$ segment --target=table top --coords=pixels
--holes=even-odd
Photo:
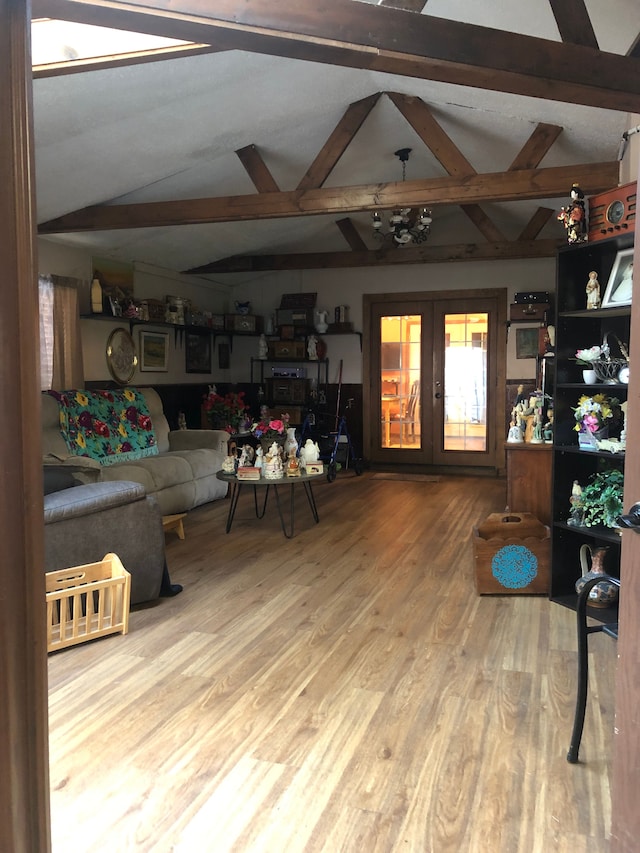
[[[306,474],[302,473],[298,476],[291,476],[287,477],[286,475],[279,479],[268,479],[262,476],[259,480],[245,479],[241,480],[236,477],[236,475],[220,470],[216,473],[216,477],[220,480],[227,482],[237,483],[241,485],[266,486],[272,485],[276,486],[285,485],[290,485],[294,486],[299,483],[309,482],[315,480],[321,480],[324,474]]]

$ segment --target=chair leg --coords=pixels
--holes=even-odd
[[[588,634],[602,632],[605,625],[599,625],[591,627],[587,627],[587,606],[590,592],[595,585],[604,579],[611,580],[619,586],[619,580],[605,576],[599,576],[589,580],[583,587],[578,596],[576,612],[577,620],[578,662],[578,682],[576,704],[573,728],[570,745],[567,755],[567,761],[571,763],[577,763],[584,725],[588,687]]]

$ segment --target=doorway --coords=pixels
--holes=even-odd
[[[506,337],[506,290],[492,290],[383,295],[364,295],[364,372],[365,442],[366,454],[373,464],[409,464],[423,466],[498,469],[503,463]]]

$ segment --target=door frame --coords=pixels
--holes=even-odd
[[[505,469],[504,426],[506,422],[506,355],[507,333],[507,288],[485,288],[478,289],[423,291],[393,293],[363,294],[363,437],[364,453],[367,458],[372,458],[376,433],[373,428],[374,408],[377,414],[377,377],[373,371],[372,344],[378,337],[377,326],[374,331],[374,316],[381,306],[405,303],[414,310],[416,303],[429,303],[429,308],[434,309],[433,303],[453,300],[490,299],[495,302],[495,364],[494,387],[488,389],[494,414],[487,437],[487,447],[490,452],[485,466],[469,468],[463,462],[459,465],[432,464],[424,466],[430,470],[468,470],[478,473],[486,472],[497,473]],[[410,459],[399,460],[397,453],[390,451],[389,464],[412,464]]]

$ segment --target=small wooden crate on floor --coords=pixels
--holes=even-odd
[[[109,553],[100,562],[78,566],[46,573],[47,651],[50,652],[114,633],[127,634],[130,604],[130,575],[123,566],[117,554]]]
[[[530,513],[505,512],[490,514],[483,523],[473,530],[473,543],[476,574],[476,586],[478,594],[548,594],[550,582],[550,529]]]

